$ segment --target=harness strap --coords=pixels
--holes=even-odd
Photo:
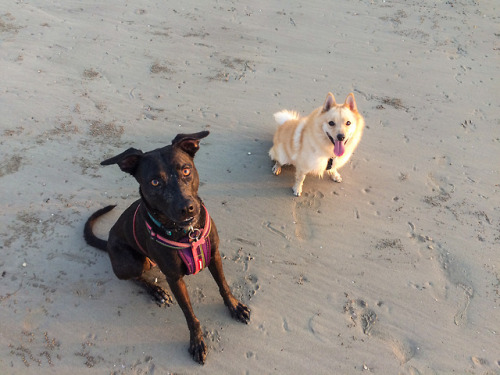
[[[326,169],[327,171],[331,169],[332,167],[334,158],[332,156],[330,159],[329,157],[328,163]]]
[[[146,221],[145,223],[151,236],[158,242],[165,246],[172,248],[186,248],[191,246],[191,244],[198,243],[199,241],[190,243],[180,242],[173,241],[166,238],[155,232],[150,224]],[[202,232],[198,237],[193,239],[199,240],[197,238],[203,239],[208,236],[211,229],[211,222],[208,212],[203,205],[205,212],[205,225]]]
[[[145,224],[152,239],[161,245],[173,249],[177,250],[179,255],[187,267],[189,274],[196,274],[210,263],[211,253],[211,244],[209,238],[209,234],[211,230],[211,219],[207,209],[203,206],[202,206],[205,212],[205,225],[203,230],[195,229],[189,234],[185,238],[188,242],[179,242],[170,240],[162,236],[154,230],[152,226],[145,220]],[[134,239],[135,237],[135,214],[134,216]],[[136,241],[140,249],[144,252],[139,244],[136,238]],[[137,214],[138,207],[136,211]]]
[[[181,258],[188,269],[188,274],[196,274],[210,263],[210,256],[211,246],[209,238],[203,238],[198,241],[193,242],[191,247],[176,250]]]
[[[145,223],[150,235],[157,243],[170,248],[178,250],[178,253],[188,268],[189,274],[196,274],[210,262],[210,242],[208,236],[211,229],[211,220],[207,209],[203,206],[205,213],[205,225],[201,234],[191,237],[192,234],[188,236],[188,242],[179,242],[170,240],[155,232],[151,226],[147,221]],[[199,234],[200,230],[195,229]]]
[[[156,265],[156,263],[154,262],[148,257],[146,252],[139,242],[136,233],[136,219],[137,213],[141,204],[139,204],[136,209],[134,214],[133,221],[133,234],[136,244],[144,255],[146,255],[146,258],[149,262],[151,267],[155,267]]]

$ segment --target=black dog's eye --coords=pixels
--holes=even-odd
[[[187,167],[186,167],[184,168],[183,168],[182,172],[183,176],[187,177],[188,176],[191,174],[191,169]]]
[[[351,123],[352,122],[348,121],[346,123],[347,126],[351,125]]]
[[[159,185],[159,181],[157,179],[153,179],[152,181],[151,179],[151,184],[153,187],[157,187]]]
[[[328,124],[333,127],[334,125],[335,127],[335,122],[333,121],[329,121],[329,123]]]

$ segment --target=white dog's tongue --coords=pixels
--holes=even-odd
[[[345,150],[344,146],[344,142],[340,141],[336,141],[334,147],[334,154],[338,157],[342,156],[344,154]]]

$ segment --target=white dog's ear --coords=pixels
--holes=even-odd
[[[357,111],[357,107],[353,92],[352,94],[351,92],[347,97],[344,105],[348,106],[351,111]]]
[[[332,107],[336,105],[336,102],[333,94],[332,93],[328,93],[323,108],[323,112],[328,112]]]

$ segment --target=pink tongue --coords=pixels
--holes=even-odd
[[[345,150],[344,146],[344,142],[336,140],[334,147],[334,154],[338,157],[342,156],[344,154]]]

